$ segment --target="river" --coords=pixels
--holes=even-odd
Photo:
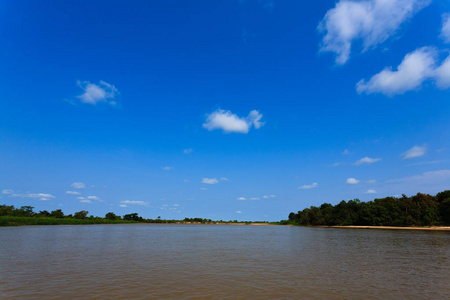
[[[450,232],[344,229],[296,227],[286,226],[121,224],[117,225],[45,226],[0,227],[0,299],[253,299],[450,299]]]

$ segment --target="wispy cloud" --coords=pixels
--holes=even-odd
[[[148,206],[148,202],[141,201],[137,201],[123,200],[125,201],[120,201],[121,204],[126,205],[135,205]]]
[[[366,191],[365,194],[375,194],[378,192],[374,191],[376,190],[370,189]]]
[[[56,197],[52,195],[47,193],[29,193],[17,194],[12,190],[3,190],[2,193],[5,194],[9,195],[11,197],[25,198],[38,199],[44,201],[50,200],[55,198]]]
[[[77,81],[77,85],[82,89],[84,93],[76,97],[81,100],[81,102],[95,105],[100,102],[106,102],[111,105],[115,105],[116,103],[115,98],[118,93],[118,91],[115,86],[103,81],[100,81],[99,84],[94,84],[87,81]]]
[[[274,198],[277,196],[275,195],[264,195],[262,198],[265,199]]]
[[[426,153],[427,148],[424,146],[415,146],[413,147],[402,154],[404,160],[405,159],[409,159],[416,158],[422,156]]]
[[[207,184],[217,184],[219,181],[215,178],[203,178],[202,181],[202,183]]]
[[[318,187],[318,184],[319,183],[315,182],[309,185],[305,185],[298,187],[298,189],[309,190],[307,189],[312,189]]]
[[[240,214],[243,212],[241,211],[237,210],[239,211],[237,211],[234,213]]]
[[[99,197],[95,196],[87,196],[86,198],[90,200],[102,201]]]
[[[440,164],[447,163],[450,161],[448,160],[436,160],[432,161],[424,161],[408,164],[408,166],[412,166],[425,165]]]
[[[83,199],[78,202],[90,204],[93,202],[91,200],[87,199]]]
[[[341,65],[346,63],[350,56],[352,43],[361,40],[363,45],[363,52],[385,41],[395,33],[405,21],[409,20],[412,16],[431,2],[430,0],[368,0],[364,1],[344,0],[337,2],[336,6],[328,11],[318,26],[318,31],[324,34],[321,47],[321,52],[334,52],[336,55],[336,63]]]
[[[74,191],[66,191],[66,194],[73,195],[80,195],[80,192]]]
[[[229,179],[225,177],[221,177],[220,180],[223,181],[229,181]]]
[[[169,166],[165,166],[161,168],[165,171],[169,171],[175,169],[173,167]]]
[[[247,199],[244,197],[238,197],[237,200],[245,201]]]
[[[188,149],[184,149],[183,152],[185,154],[189,154],[193,152],[193,149],[191,148],[186,148]]]
[[[81,182],[75,182],[71,184],[72,188],[79,189],[83,189],[85,188],[85,184]]]
[[[416,175],[408,177],[397,179],[388,180],[387,182],[390,183],[402,182],[417,181],[425,181],[425,180],[434,182],[435,181],[441,180],[448,179],[450,178],[450,170],[439,170],[437,171],[433,171],[425,172],[419,175]]]
[[[206,116],[206,121],[203,125],[204,128],[210,131],[212,130],[219,129],[223,130],[226,133],[231,133],[231,132],[247,134],[251,127],[257,129],[261,128],[265,124],[261,120],[263,116],[262,114],[255,110],[252,110],[246,118],[242,118],[234,114],[229,111],[219,109],[214,112]]]
[[[371,164],[375,163],[382,160],[380,159],[382,158],[373,158],[365,157],[363,158],[362,158],[354,163],[354,165],[356,165]]]
[[[442,17],[442,24],[441,33],[440,37],[447,43],[450,43],[450,14],[444,14]]]
[[[354,178],[348,178],[346,181],[347,184],[354,185],[359,183],[361,181]]]

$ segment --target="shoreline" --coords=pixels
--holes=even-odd
[[[439,226],[417,227],[406,227],[384,226],[363,226],[349,225],[347,226],[314,226],[312,227],[324,228],[328,228],[349,229],[374,229],[395,230],[419,230],[438,231],[450,231],[450,226]]]

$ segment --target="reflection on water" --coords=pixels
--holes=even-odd
[[[2,299],[44,298],[49,299],[74,299],[97,298],[122,299],[126,298],[145,299],[171,298],[176,299],[216,299],[221,298],[240,299],[322,299],[378,299],[383,298],[450,299],[450,232],[313,228],[278,226],[265,226],[128,224],[121,225],[59,226],[36,226],[0,228],[0,294]]]

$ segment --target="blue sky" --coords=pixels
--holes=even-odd
[[[169,218],[199,217],[228,220],[286,220],[288,213],[314,205],[358,198],[365,201],[380,197],[421,192],[434,194],[450,187],[450,56],[450,2],[421,0],[311,1],[242,0],[238,1],[171,1],[2,1],[0,7],[0,203],[17,206],[30,205],[39,210],[61,209],[68,214],[82,209],[101,216],[110,211],[121,215],[133,212],[147,218]]]

